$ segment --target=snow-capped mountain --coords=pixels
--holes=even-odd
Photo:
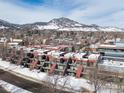
[[[63,18],[56,18],[48,22],[38,22],[29,24],[17,25],[19,24],[14,24],[1,20],[0,21],[0,29],[11,28],[15,29],[17,28],[19,30],[26,30],[24,29],[29,30],[47,30],[62,31],[110,31],[108,32],[112,31],[117,32],[124,31],[124,29],[119,28],[115,27],[102,27],[94,24],[90,25],[80,24],[82,23],[77,22],[67,18],[61,17]]]
[[[81,24],[75,21],[71,20],[67,18],[61,17],[63,18],[56,18],[50,21],[45,25],[37,25],[36,29],[54,29],[59,30],[63,29],[64,31],[64,28],[70,28],[77,27],[81,27],[84,25],[82,24]]]
[[[9,24],[9,23],[3,20],[0,20],[0,29],[3,29],[8,28]]]
[[[50,21],[45,25],[36,25],[34,29],[41,30],[45,29],[49,29],[54,30],[52,29],[59,31],[120,31],[118,32],[123,31],[124,31],[124,29],[113,27],[103,27],[96,25],[92,24],[94,25],[88,25],[82,24],[78,22],[71,20],[67,18],[61,17],[63,18],[56,18]]]
[[[84,25],[82,24],[81,24],[75,21],[71,20],[67,18],[61,17],[63,18],[58,18],[57,20],[57,18],[52,20],[48,22],[48,25],[56,25],[61,28],[70,27],[77,27],[75,26],[79,27]]]
[[[6,21],[0,19],[0,29],[7,29],[11,28],[15,29],[19,27],[21,25],[15,24],[13,24]]]

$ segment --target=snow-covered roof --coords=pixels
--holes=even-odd
[[[117,49],[115,48],[120,49],[124,49],[124,42],[113,42],[113,44],[103,44],[99,45],[99,48],[112,48]]]
[[[54,50],[58,50],[60,48],[56,46],[57,47],[48,46],[50,47],[46,47],[46,49]]]
[[[107,71],[114,72],[124,73],[124,62],[117,61],[107,60],[103,60],[103,63],[101,64],[99,64],[99,68]]]
[[[36,49],[38,50],[34,50],[40,53],[46,52],[50,50],[42,49]]]
[[[0,37],[0,43],[3,43],[7,41],[7,38],[6,37],[2,37],[1,39]]]
[[[63,48],[68,47],[72,47],[68,45],[58,45],[57,47]]]
[[[106,65],[108,65],[118,67],[124,67],[124,62],[117,61],[109,60],[103,60],[103,64]]]
[[[12,39],[12,42],[22,42],[24,40],[20,39]]]
[[[43,48],[51,46],[49,45],[29,45],[28,47],[34,48],[32,47],[39,48]]]
[[[18,45],[18,43],[7,43],[10,45]]]
[[[32,48],[28,47],[28,48],[23,49],[28,52],[31,52],[31,50],[36,50],[36,48]]]
[[[114,44],[118,47],[123,47],[124,49],[124,42],[117,42]]]
[[[75,53],[74,56],[75,58],[80,60],[81,58],[82,60],[83,56],[87,53]]]
[[[40,55],[44,54],[44,53],[49,51],[50,50],[42,49],[37,49],[33,51],[38,53],[38,55]]]
[[[116,40],[112,39],[107,39],[107,41],[106,39],[104,43],[108,43],[107,44],[111,42],[114,42]]]
[[[73,52],[71,52],[64,55],[65,58],[71,58],[69,57],[73,58],[75,53]]]
[[[98,60],[98,57],[101,55],[99,54],[90,54],[88,57],[89,60]]]
[[[57,58],[60,57],[61,53],[62,54],[66,52],[55,51],[51,51],[47,53],[47,54]]]
[[[110,45],[106,44],[102,44],[98,46],[100,47],[98,48],[109,48],[107,47],[111,48],[115,48],[116,46],[117,45],[112,45],[108,44]]]

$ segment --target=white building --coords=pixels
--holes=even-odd
[[[7,38],[5,37],[1,37],[0,39],[0,43],[6,43],[7,42]]]

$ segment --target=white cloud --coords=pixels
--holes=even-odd
[[[124,8],[124,1],[122,0],[87,0],[87,4],[85,8],[84,9],[83,5],[78,7],[71,11],[69,15],[68,16],[68,17],[81,22],[83,23],[92,24],[108,25],[111,26],[119,26],[123,27],[124,26],[124,22],[122,22],[124,11],[122,11]]]
[[[31,6],[31,8],[27,6],[27,7],[22,6],[17,4],[17,2],[20,0],[0,0],[0,18],[15,23],[26,23],[40,21],[48,21],[54,18],[58,17],[62,17],[62,16],[70,18],[77,21],[81,22],[85,24],[93,24],[115,26],[119,26],[124,28],[124,23],[123,19],[124,15],[124,0],[51,0],[53,2],[49,2],[50,0],[45,0],[46,2],[41,6]],[[50,3],[52,5],[49,7]],[[65,9],[60,9],[63,8]]]
[[[53,18],[55,17],[59,17],[63,15],[62,12],[58,11],[59,10],[47,9],[47,7],[41,6],[35,7],[32,9],[31,9],[24,7],[19,6],[9,2],[0,1],[0,12],[1,10],[0,14],[0,18],[11,22],[14,23],[26,23],[40,21],[48,21]]]

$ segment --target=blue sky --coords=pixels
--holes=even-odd
[[[0,0],[0,19],[1,19],[14,23],[19,23],[19,24],[35,22],[40,21],[48,21],[54,18],[65,17],[69,18],[82,23],[85,24],[97,24],[103,26],[113,26],[120,27],[124,28],[124,0]]]

